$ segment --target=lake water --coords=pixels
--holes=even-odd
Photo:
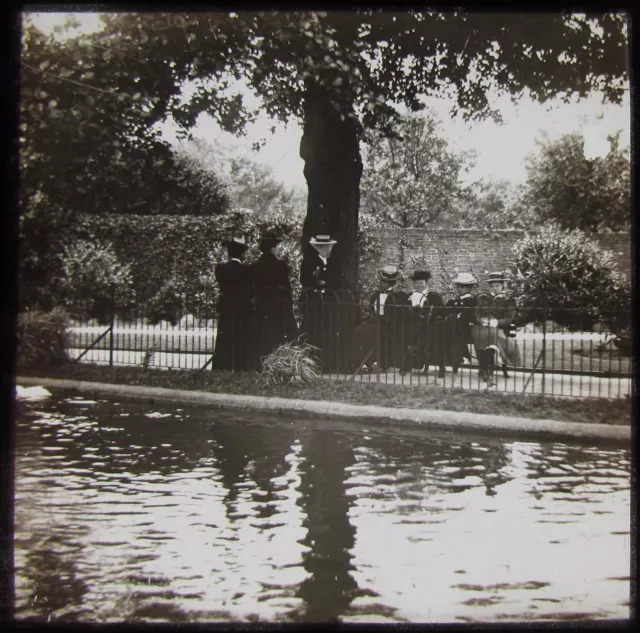
[[[17,416],[15,524],[16,617],[22,620],[64,622],[172,621],[317,621],[338,618],[345,622],[451,622],[629,618],[630,560],[630,450],[612,444],[519,441],[430,430],[246,414],[139,400],[96,400],[56,392],[49,400],[24,406]]]

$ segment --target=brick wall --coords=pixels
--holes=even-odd
[[[415,267],[416,258],[423,258],[424,264],[433,274],[431,286],[442,290],[444,277],[441,271],[443,264],[450,276],[454,274],[454,268],[471,271],[480,276],[481,281],[485,276],[485,271],[496,271],[503,270],[513,258],[511,249],[515,243],[525,235],[525,231],[513,230],[483,230],[391,229],[380,229],[371,232],[381,243],[381,255],[361,270],[361,278],[371,278],[381,266],[392,264],[400,267],[409,274]],[[603,247],[612,252],[618,263],[620,269],[630,280],[631,268],[630,236],[626,234],[600,234],[591,237]]]

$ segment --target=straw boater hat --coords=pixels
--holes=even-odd
[[[400,279],[401,275],[400,271],[394,265],[386,266],[380,270],[380,276],[381,280],[388,281],[396,281]]]
[[[504,283],[508,281],[507,275],[505,273],[501,272],[493,272],[488,274],[487,283],[497,282]]]
[[[431,272],[426,270],[415,270],[411,276],[411,280],[416,281],[424,280],[426,283],[430,280],[432,276]]]
[[[233,246],[237,248],[239,247],[243,249],[243,250],[249,248],[244,237],[234,237],[225,241],[224,244],[228,247]]]
[[[313,246],[315,245],[328,244],[333,245],[337,243],[337,241],[331,239],[329,235],[318,235],[311,238],[309,243]]]
[[[460,285],[475,285],[478,283],[477,280],[473,274],[468,272],[460,272],[452,281],[453,284]]]

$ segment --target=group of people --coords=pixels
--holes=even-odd
[[[403,274],[394,266],[385,266],[380,272],[379,289],[369,297],[367,314],[363,318],[350,293],[344,291],[338,268],[331,260],[332,249],[337,242],[328,235],[316,235],[309,240],[301,272],[300,327],[295,319],[288,264],[277,253],[279,238],[272,233],[266,233],[257,241],[261,255],[252,265],[244,262],[248,246],[243,238],[233,238],[226,243],[228,261],[218,264],[215,272],[220,288],[218,331],[212,369],[260,370],[262,358],[284,343],[300,340],[312,345],[324,371],[359,371],[377,365],[382,371],[395,366],[403,373],[437,364],[441,377],[446,363],[455,373],[465,358],[471,361],[470,344],[475,348],[482,379],[491,383],[496,359],[500,358],[504,376],[508,365],[520,365],[519,351],[515,339],[516,306],[507,289],[508,277],[501,273],[491,273],[487,279],[491,294],[472,294],[479,282],[472,273],[461,272],[452,280],[457,296],[445,302],[439,293],[428,290],[431,272],[417,269],[410,277],[411,290],[400,290],[397,285]]]
[[[508,378],[507,365],[518,366],[522,363],[516,339],[517,306],[508,289],[508,275],[500,272],[490,273],[487,280],[490,292],[486,294],[474,294],[479,280],[470,272],[460,272],[452,281],[457,295],[445,302],[439,293],[427,290],[431,272],[424,270],[414,271],[410,278],[412,287],[409,291],[396,289],[402,273],[394,266],[388,266],[380,270],[380,289],[369,298],[370,317],[355,328],[351,340],[354,356],[363,358],[358,370],[375,361],[383,371],[394,366],[404,373],[414,368],[424,368],[426,372],[431,364],[438,366],[440,376],[444,375],[445,365],[451,366],[455,374],[464,360],[471,360],[470,345],[474,347],[478,361],[480,378],[491,384],[498,359],[504,376]]]

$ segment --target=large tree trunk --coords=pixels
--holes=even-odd
[[[303,229],[303,259],[301,269],[301,281],[304,286],[310,274],[310,257],[314,252],[308,248],[309,239],[317,234],[329,234],[336,242],[328,266],[335,266],[341,288],[356,291],[358,276],[358,261],[357,238],[360,195],[359,188],[362,172],[357,123],[342,110],[343,120],[330,101],[330,93],[314,84],[309,83],[306,90],[304,131],[300,148],[300,155],[305,162],[304,174],[308,185],[308,207]]]

